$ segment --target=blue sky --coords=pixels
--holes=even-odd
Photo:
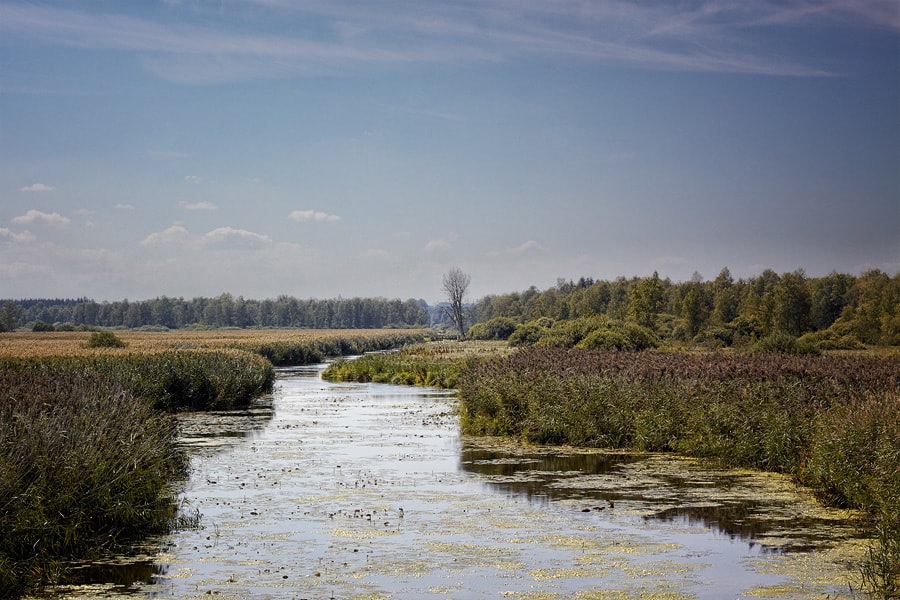
[[[667,1],[479,0],[441,3],[400,0],[181,0],[134,2],[94,0],[85,2],[0,2],[0,297],[90,297],[109,300],[230,293],[251,298],[385,296],[439,301],[442,273],[457,265],[473,277],[469,297],[551,286],[560,278],[662,275],[680,282],[696,272],[711,280],[726,265],[737,278],[804,268],[809,275],[877,269],[900,272],[900,7],[896,0]]]

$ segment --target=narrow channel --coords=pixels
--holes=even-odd
[[[201,527],[168,535],[148,555],[83,566],[80,585],[57,590],[65,597],[316,599],[379,599],[574,598],[591,599],[852,598],[853,563],[866,548],[851,513],[825,510],[781,475],[709,469],[697,462],[664,455],[633,455],[571,449],[524,447],[504,441],[460,437],[452,392],[378,384],[335,384],[321,380],[322,365],[281,370],[274,395],[244,413],[184,416],[182,437],[192,450],[192,470],[182,495],[190,508],[202,513]]]

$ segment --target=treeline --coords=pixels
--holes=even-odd
[[[900,274],[890,276],[879,270],[872,270],[856,276],[834,272],[824,277],[808,277],[803,270],[780,274],[768,269],[756,278],[734,280],[728,268],[724,268],[713,281],[705,281],[696,273],[691,281],[675,283],[656,274],[650,277],[599,281],[583,278],[576,282],[559,280],[556,287],[540,292],[534,286],[524,292],[485,296],[472,307],[478,322],[493,326],[473,328],[473,335],[494,332],[510,333],[509,328],[535,322],[547,326],[549,321],[566,321],[595,316],[636,324],[652,331],[663,340],[675,340],[711,347],[746,346],[777,332],[803,338],[821,348],[858,348],[863,344],[900,345]]]
[[[408,300],[377,298],[300,299],[284,295],[275,299],[251,300],[225,293],[215,298],[171,298],[164,296],[149,300],[133,301],[97,302],[85,299],[75,302],[43,301],[3,301],[3,308],[16,317],[0,321],[0,326],[6,329],[35,324],[137,328],[156,327],[174,329],[189,327],[299,327],[319,329],[362,329],[396,327],[426,327],[429,323],[429,314],[424,300]]]

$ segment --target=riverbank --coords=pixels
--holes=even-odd
[[[885,599],[900,593],[900,396],[900,358],[866,355],[834,355],[803,357],[768,354],[704,353],[700,354],[593,352],[548,348],[529,348],[501,356],[480,358],[424,347],[418,355],[415,350],[338,366],[329,376],[389,377],[391,382],[412,365],[429,380],[429,373],[452,373],[459,390],[462,429],[468,434],[508,436],[528,442],[672,452],[709,459],[720,465],[746,467],[785,473],[814,490],[822,501],[832,505],[860,508],[872,515],[880,539],[862,570],[868,587]],[[442,380],[431,375],[434,384]]]
[[[248,406],[251,400],[272,390],[275,375],[273,364],[301,364],[321,361],[326,355],[361,352],[392,347],[423,339],[423,331],[310,331],[168,332],[163,334],[119,332],[106,340],[107,346],[92,347],[89,333],[0,333],[0,581],[0,597],[13,597],[59,577],[62,560],[94,553],[127,540],[171,527],[179,517],[172,486],[184,472],[184,457],[175,444],[177,430],[169,413],[187,410],[226,410]]]

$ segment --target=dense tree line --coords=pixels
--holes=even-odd
[[[195,326],[210,327],[300,327],[321,329],[338,328],[357,329],[395,327],[426,327],[429,323],[427,304],[422,300],[408,300],[377,298],[300,299],[284,295],[275,299],[249,300],[226,293],[214,298],[171,298],[163,296],[150,300],[134,301],[97,302],[85,299],[78,301],[7,301],[3,306],[16,305],[15,319],[11,316],[5,328],[10,329],[26,324],[38,323],[130,328],[161,327],[172,329]]]
[[[801,336],[823,348],[854,348],[864,344],[900,345],[900,274],[890,276],[876,269],[856,276],[834,272],[824,277],[808,277],[803,270],[780,274],[768,269],[755,278],[734,280],[726,267],[712,281],[704,281],[698,273],[690,281],[675,283],[656,274],[650,277],[599,281],[583,278],[576,282],[559,280],[555,287],[542,291],[532,287],[524,292],[487,296],[476,302],[473,308],[477,321],[483,323],[502,318],[521,324],[550,319],[556,321],[598,316],[637,324],[653,331],[661,338],[711,346],[737,346],[749,344],[775,333]]]

